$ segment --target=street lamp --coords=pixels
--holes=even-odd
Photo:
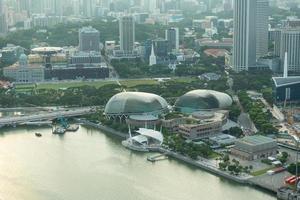
[[[292,135],[292,136],[294,140],[295,142],[296,140],[296,146],[297,144],[296,151],[296,187],[298,184],[298,157],[299,143],[300,140],[298,136]]]

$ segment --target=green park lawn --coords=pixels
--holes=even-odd
[[[98,80],[100,81],[85,81],[67,82],[47,83],[38,83],[37,85],[37,89],[55,89],[55,90],[73,87],[78,87],[87,85],[89,86],[93,86],[97,88],[110,84],[118,84],[116,83],[118,82],[114,81]],[[145,85],[157,84],[157,81],[153,80],[127,80],[123,81],[120,81],[121,84],[127,87],[133,87],[138,85],[142,85],[147,84]],[[20,92],[28,91],[32,90],[35,86],[34,84],[19,84],[21,85],[16,85],[16,90]]]

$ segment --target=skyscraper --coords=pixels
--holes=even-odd
[[[268,54],[268,30],[269,6],[269,0],[255,0],[257,1],[256,14],[256,58],[262,57]]]
[[[84,27],[79,30],[79,50],[82,51],[88,51],[86,52],[93,51],[100,51],[100,35],[99,31],[90,26],[88,27]]]
[[[122,50],[124,54],[128,55],[132,54],[133,50],[134,50],[135,36],[135,24],[134,20],[132,16],[124,16],[120,18],[119,23],[119,28],[120,46],[120,50]]]
[[[235,71],[240,71],[247,70],[252,67],[255,67],[256,63],[256,0],[234,0],[234,35],[233,58],[233,66]]]
[[[171,52],[173,50],[178,50],[179,48],[179,29],[177,28],[170,28],[165,31],[165,38],[168,42],[169,48],[169,52]]]
[[[5,35],[7,33],[8,29],[7,21],[6,16],[4,5],[4,1],[2,0],[0,0],[0,35]]]
[[[280,56],[282,63],[282,68],[283,66],[283,61],[285,58],[285,53],[287,52],[288,71],[291,72],[300,72],[300,28],[284,28],[281,33],[280,52]]]

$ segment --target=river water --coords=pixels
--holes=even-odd
[[[151,163],[146,160],[147,154],[133,153],[122,146],[119,139],[106,135],[95,129],[81,127],[77,133],[67,133],[63,136],[53,135],[50,128],[25,129],[27,128],[0,129],[0,200],[7,200],[196,200],[200,199],[205,200],[275,200],[275,196],[251,187],[236,184],[172,159]],[[41,138],[34,136],[35,131],[44,134]]]

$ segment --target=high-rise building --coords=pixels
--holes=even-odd
[[[0,35],[5,35],[7,33],[8,29],[7,21],[4,5],[4,1],[2,0],[0,0]]]
[[[274,45],[274,53],[273,51],[274,56],[280,57],[278,56],[280,56],[281,40],[281,29],[273,29],[269,31],[270,33],[270,41],[272,41]]]
[[[79,30],[79,50],[88,52],[91,51],[100,51],[100,32],[92,27],[90,26],[88,27],[84,27]]]
[[[120,18],[119,23],[119,28],[120,46],[120,50],[126,55],[131,55],[134,49],[135,37],[135,25],[134,18],[131,16],[124,16]]]
[[[96,4],[94,0],[85,0],[82,5],[83,7],[83,14],[87,17],[93,17],[94,15],[95,8]]]
[[[165,31],[165,38],[168,42],[169,48],[169,52],[171,52],[173,50],[178,50],[179,48],[179,29],[177,28],[170,28]]]
[[[233,9],[233,0],[223,0],[223,5],[224,11],[229,11]]]
[[[256,63],[256,0],[234,0],[234,35],[233,58],[233,66],[235,71],[240,71],[247,70],[252,67],[255,67]]]
[[[18,6],[20,11],[26,11],[29,15],[31,12],[31,0],[18,0]]]
[[[285,58],[285,53],[287,52],[288,71],[291,72],[300,72],[300,28],[286,28],[282,30],[281,35],[280,53],[280,57],[282,62],[282,68],[283,66],[283,61]]]
[[[264,56],[267,55],[268,51],[268,31],[269,7],[269,0],[255,0],[257,1],[256,14],[256,58],[259,58]]]

